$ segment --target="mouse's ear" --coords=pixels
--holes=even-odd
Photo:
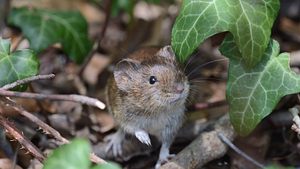
[[[123,59],[116,65],[113,74],[114,74],[114,78],[116,82],[117,87],[121,90],[126,91],[130,86],[133,79],[132,80],[133,72],[138,70],[140,66],[141,65],[137,62],[131,59]]]
[[[173,59],[175,59],[175,54],[172,49],[170,45],[169,45],[167,46],[166,46],[162,48],[158,51],[157,55],[168,58]]]

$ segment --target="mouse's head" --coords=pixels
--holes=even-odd
[[[147,57],[143,57],[143,59],[134,59],[130,58],[124,59],[118,63],[114,72],[114,77],[119,90],[123,91],[125,93],[124,97],[127,97],[127,100],[146,106],[161,107],[167,107],[177,105],[182,105],[184,104],[189,92],[189,86],[187,78],[181,70],[176,61],[175,55],[170,46],[166,46],[158,51],[154,55]]]

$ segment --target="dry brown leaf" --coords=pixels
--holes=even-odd
[[[92,58],[88,65],[86,67],[83,73],[83,77],[85,81],[89,84],[94,86],[97,83],[99,74],[105,69],[110,62],[109,56],[108,58],[107,56],[97,53],[92,57]]]
[[[106,112],[102,111],[100,111],[95,113],[96,118],[96,122],[100,125],[100,132],[104,133],[109,131],[113,129],[115,125],[114,120],[112,116]]]
[[[226,82],[221,82],[223,83],[210,83],[212,84],[210,86],[212,90],[210,91],[213,91],[212,95],[208,100],[208,102],[214,102],[221,101],[226,99]]]

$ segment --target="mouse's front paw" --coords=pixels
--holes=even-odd
[[[119,157],[121,156],[123,152],[122,151],[122,138],[119,137],[118,133],[116,133],[114,134],[109,136],[104,140],[108,141],[108,144],[105,151],[106,151],[107,154],[110,150],[111,150],[114,157]]]
[[[149,145],[147,146],[151,146],[151,141],[148,133],[142,130],[138,130],[140,131],[136,131],[135,134],[136,138],[141,142],[144,144]]]
[[[174,154],[166,154],[168,155],[159,158],[155,166],[155,169],[159,169],[162,165],[166,163],[172,158],[176,155]]]

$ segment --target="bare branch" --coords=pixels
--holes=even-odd
[[[50,74],[48,75],[38,75],[23,79],[15,81],[15,82],[8,84],[7,84],[0,88],[2,90],[8,90],[16,87],[17,86],[28,83],[33,81],[40,80],[50,79],[55,77],[55,75],[54,74]]]
[[[46,158],[44,156],[37,147],[28,140],[27,139],[14,125],[14,124],[9,121],[1,115],[0,116],[0,125],[3,126],[6,131],[15,139],[24,147],[37,159],[41,162]]]
[[[88,105],[98,107],[99,109],[103,109],[105,108],[105,104],[97,99],[88,97],[86,96],[72,94],[70,95],[46,94],[38,94],[34,93],[22,92],[9,91],[0,89],[0,96],[15,97],[23,98],[27,98],[39,100],[61,100],[68,101],[77,102]]]
[[[170,161],[161,167],[161,169],[170,169],[168,168],[177,169],[183,169],[187,168],[191,169],[200,168],[205,164],[210,161],[222,157],[227,151],[227,147],[218,137],[218,133],[222,132],[228,139],[233,140],[236,135],[231,124],[229,120],[229,116],[226,114],[215,122],[212,126],[206,127],[214,130],[208,131],[203,133],[199,136],[189,145],[180,152]]]
[[[106,15],[104,23],[99,37],[98,38],[97,43],[94,45],[97,45],[97,47],[91,51],[85,60],[85,61],[82,65],[78,73],[80,77],[81,77],[87,65],[88,65],[95,53],[99,52],[101,48],[101,41],[104,39],[105,33],[107,29],[110,17],[112,5],[112,1],[110,0],[106,2],[105,9],[105,13]]]
[[[69,143],[69,141],[61,136],[61,134],[53,128],[39,119],[37,117],[30,113],[25,110],[24,109],[23,107],[19,106],[13,101],[7,98],[3,99],[2,99],[6,105],[10,106],[22,115],[27,118],[31,121],[39,126],[42,130],[48,134],[51,134],[52,136],[63,144],[65,144]]]
[[[27,118],[31,121],[36,124],[44,131],[48,134],[52,135],[52,136],[63,144],[67,144],[70,143],[69,140],[68,140],[62,136],[61,135],[58,131],[53,128],[36,117],[30,113],[25,110],[24,109],[23,107],[19,106],[13,101],[9,99],[2,99],[6,104],[10,106],[17,111],[22,115]],[[97,156],[93,153],[91,153],[90,156],[90,160],[95,163],[106,163],[106,161]]]

